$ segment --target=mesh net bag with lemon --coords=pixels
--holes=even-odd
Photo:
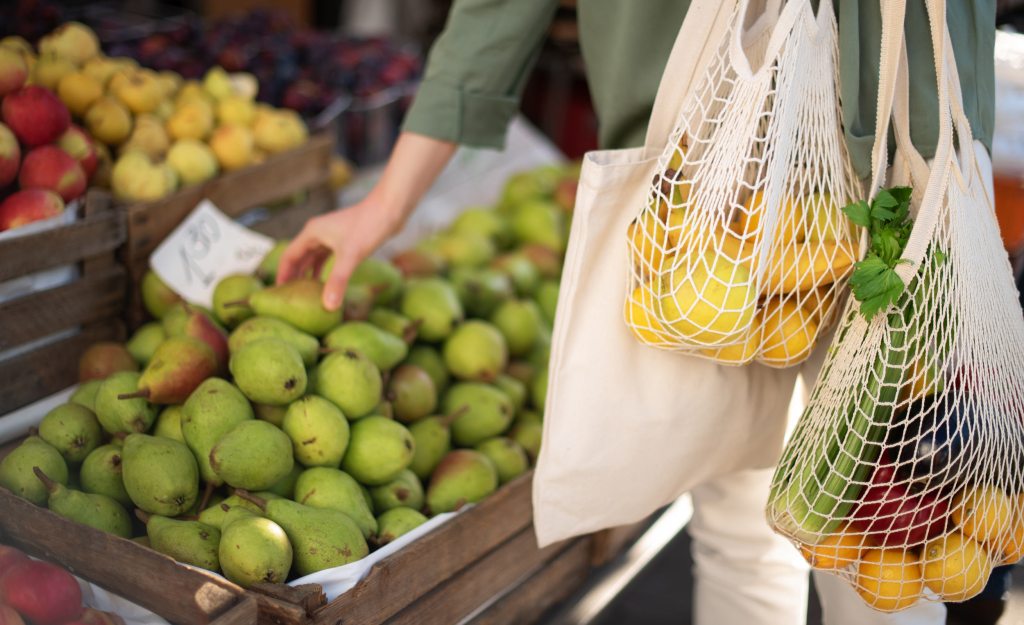
[[[927,164],[910,141],[907,63],[902,41],[903,0],[891,0],[883,15],[883,64],[889,49],[892,72],[882,71],[879,93],[894,93],[889,109],[881,108],[876,136],[886,137],[891,109],[899,156],[892,177],[913,186],[877,190],[886,169],[886,141],[875,142],[873,200],[848,206],[849,217],[868,232],[870,245],[850,278],[852,296],[843,310],[832,345],[803,414],[777,468],[767,508],[768,521],[776,531],[792,540],[812,566],[846,578],[867,604],[881,611],[900,611],[921,600],[959,602],[981,593],[994,567],[1019,561],[1024,555],[1024,322],[988,191],[963,108],[951,43],[945,31],[945,1],[927,0],[939,88],[939,136],[933,163]]]
[[[841,129],[836,67],[838,55],[836,25],[831,4],[823,1],[816,15],[808,1],[791,0],[773,14],[771,8],[747,29],[748,2],[739,2],[720,47],[696,80],[680,112],[676,128],[658,164],[645,206],[625,233],[632,256],[623,316],[637,339],[651,346],[692,354],[737,366],[755,361],[783,368],[802,362],[835,319],[857,250],[856,229],[839,209],[858,197],[859,184],[852,171]]]

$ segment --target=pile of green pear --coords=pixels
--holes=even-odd
[[[105,342],[90,346],[79,362],[81,382],[68,402],[51,410],[27,438],[0,462],[0,487],[69,519],[145,545],[180,562],[218,572],[242,586],[280,582],[356,561],[437,515],[475,503],[529,470],[540,450],[550,340],[576,177],[573,167],[545,167],[512,177],[497,207],[466,209],[449,228],[386,261],[369,257],[354,270],[340,311],[327,311],[321,304],[322,280],[331,270],[331,261],[302,278],[274,287],[283,240],[265,257],[253,275],[228,275],[215,286],[212,311],[185,303],[150,271],[141,284],[142,299],[153,320],[139,327],[125,344]]]

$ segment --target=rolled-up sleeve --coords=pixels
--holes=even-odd
[[[518,109],[520,98],[558,4],[558,0],[454,0],[445,28],[430,50],[424,77],[403,125],[404,130],[451,142],[477,147],[503,148],[507,126]]]

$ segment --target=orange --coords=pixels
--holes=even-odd
[[[963,601],[978,594],[984,588],[993,567],[993,561],[980,543],[956,531],[950,534],[933,540],[926,544],[923,551],[924,566],[923,570],[924,582],[928,588],[939,594],[947,601]]]
[[[1024,558],[1024,515],[1022,511],[1024,507],[1024,495],[1016,496],[1017,509],[1012,513],[1011,530],[1000,540],[993,544],[993,548],[989,550],[993,557],[998,559],[1000,564],[1013,564]]]
[[[763,332],[759,359],[767,363],[788,366],[797,363],[809,356],[817,337],[818,325],[812,315],[805,309],[798,306],[792,298],[781,300],[773,298],[766,302],[760,316]]]
[[[880,611],[892,612],[904,609],[914,604],[923,593],[922,568],[916,554],[899,549],[869,549],[862,556],[857,568],[856,580],[858,593],[867,604]]]
[[[992,542],[1010,532],[1014,521],[1013,516],[1019,509],[1016,502],[999,489],[992,486],[982,485],[969,488],[955,498],[951,507],[951,517],[965,535],[982,542]]]
[[[823,541],[815,545],[800,545],[800,552],[811,566],[818,569],[841,569],[858,561],[866,540],[864,536],[847,532],[845,527],[840,527],[837,533],[828,535]]]

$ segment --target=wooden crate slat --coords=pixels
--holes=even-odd
[[[258,614],[258,603],[254,597],[246,595],[240,598],[236,604],[228,609],[222,614],[212,621],[210,625],[251,625],[257,622]]]
[[[125,230],[122,216],[113,210],[86,217],[74,223],[56,229],[19,237],[0,243],[0,282],[62,265],[68,264],[115,249],[125,241]]]
[[[327,185],[320,185],[311,190],[309,198],[301,204],[282,210],[276,211],[269,217],[251,227],[256,231],[278,239],[293,237],[299,232],[308,219],[324,213],[334,208],[335,199],[333,193]]]
[[[244,593],[243,589],[214,574],[180,566],[173,559],[124,539],[75,523],[19,498],[0,487],[0,531],[6,541],[29,552],[61,564],[73,572],[180,625],[205,625],[233,606]]]
[[[531,485],[533,475],[531,471],[506,485],[472,509],[452,519],[374,566],[363,580],[353,588],[315,613],[315,622],[332,624],[340,620],[346,623],[369,625],[383,622],[403,608],[434,589],[440,584],[531,525],[532,518]]]
[[[581,539],[575,541],[555,558],[528,574],[521,582],[507,589],[477,614],[466,621],[466,625],[523,625],[536,622],[546,611],[567,598],[583,585],[589,572],[588,562],[590,550],[589,540]]]
[[[3,385],[0,389],[0,416],[74,384],[77,379],[79,355],[92,343],[102,340],[122,340],[124,336],[123,325],[117,321],[109,321],[82,329],[80,333],[7,360],[0,361],[0,379]]]
[[[0,328],[5,328],[0,337],[0,352],[67,329],[119,316],[124,303],[125,272],[122,267],[114,266],[94,276],[79,279],[67,285],[36,293],[0,304]]]
[[[566,543],[557,543],[542,549],[537,548],[533,527],[529,526],[510,540],[453,576],[446,578],[442,585],[405,608],[395,616],[386,621],[387,625],[451,625],[469,615],[499,592],[520,580],[525,575],[558,554],[566,547]],[[428,568],[418,571],[418,575],[429,576],[432,571]]]

